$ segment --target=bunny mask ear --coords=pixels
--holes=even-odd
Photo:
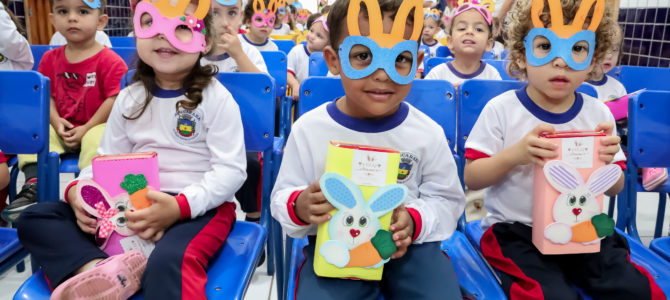
[[[321,176],[319,183],[325,197],[333,206],[339,210],[350,210],[360,204],[359,201],[364,201],[364,196],[358,185],[346,177],[336,173],[326,173]]]
[[[609,164],[600,168],[593,172],[587,181],[586,185],[593,195],[600,195],[606,191],[615,184],[619,179],[621,175],[621,168],[617,165],[613,164]]]
[[[557,190],[562,193],[568,193],[582,185],[584,183],[581,175],[574,167],[560,160],[553,160],[548,162],[547,162],[543,168],[544,173],[549,183]]]
[[[387,185],[380,188],[375,191],[368,201],[368,205],[373,214],[377,217],[379,217],[391,211],[403,203],[408,194],[408,188],[401,184],[390,184],[392,185]]]

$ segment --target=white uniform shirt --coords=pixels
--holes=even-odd
[[[244,34],[239,34],[239,37],[242,43],[245,43],[250,45],[254,47],[260,51],[279,51],[279,50],[276,44],[268,38],[264,43],[257,44],[252,42],[249,40],[247,38]]]
[[[291,30],[289,25],[285,23],[282,23],[281,27],[277,28],[274,28],[273,26],[273,30],[271,33],[271,35],[286,35],[290,34]]]
[[[585,94],[576,93],[575,103],[568,111],[558,114],[549,112],[539,107],[528,96],[525,88],[514,91],[508,91],[492,99],[486,104],[468,137],[465,145],[467,158],[469,154],[475,152],[486,157],[495,155],[519,142],[527,133],[540,124],[547,123],[553,126],[556,131],[577,130],[594,130],[600,122],[608,122],[615,124],[614,118],[608,108],[601,102]],[[482,222],[482,228],[486,229],[497,222],[520,222],[532,226],[532,216],[533,164],[515,166],[498,183],[487,188],[485,192],[485,207],[488,213]],[[615,156],[614,162],[626,161],[623,152],[619,151]],[[616,128],[612,131],[616,134]]]
[[[598,100],[605,102],[605,101],[618,98],[628,94],[623,84],[614,78],[606,74],[600,81],[592,81],[586,82],[594,87],[597,92]]]
[[[301,84],[309,75],[309,57],[311,53],[307,50],[307,44],[298,44],[291,49],[287,56],[287,68],[288,72],[292,73]]]
[[[95,40],[99,43],[112,49],[112,45],[110,40],[107,34],[103,31],[97,31],[95,36]],[[58,45],[58,46],[67,44],[67,41],[62,34],[57,31],[58,32],[55,32],[50,41],[49,45]]]
[[[0,71],[23,70],[31,70],[34,63],[33,56],[28,41],[18,31],[16,26],[5,9],[2,3],[0,3],[0,42],[0,67]]]
[[[287,234],[296,238],[316,234],[317,226],[313,224],[305,226],[298,225],[292,221],[287,205],[289,198],[293,192],[302,190],[317,180],[324,173],[329,143],[332,140],[384,147],[390,147],[401,151],[401,162],[408,173],[406,177],[397,181],[408,187],[409,195],[404,204],[407,208],[417,210],[419,217],[414,218],[418,235],[415,243],[445,240],[451,236],[464,209],[465,200],[458,176],[454,160],[442,128],[430,118],[404,101],[396,113],[380,120],[364,120],[353,118],[344,114],[338,109],[333,101],[322,105],[300,117],[294,125],[288,139],[278,177],[271,196],[271,209],[273,217],[280,223]]]
[[[178,101],[186,99],[180,90],[155,90],[153,99],[142,115],[136,120],[126,120],[123,116],[134,116],[145,100],[145,87],[140,83],[132,84],[121,91],[117,97],[110,115],[98,150],[99,154],[113,154],[137,152],[158,152],[161,191],[172,193],[183,193],[189,202],[191,218],[200,216],[226,202],[232,202],[236,191],[240,188],[246,178],[246,159],[243,128],[239,108],[229,91],[215,78],[202,92],[203,100],[194,111],[181,108],[177,112],[175,106]],[[81,173],[78,179],[92,177],[92,167],[86,167]],[[187,125],[186,129],[179,125]]]
[[[483,62],[481,62],[479,69],[470,74],[465,74],[461,73],[454,68],[451,62],[446,62],[431,69],[429,73],[425,77],[425,79],[440,79],[448,81],[456,86],[459,85],[468,79],[478,79],[499,80],[503,80],[496,68]]]
[[[424,43],[423,38],[421,41],[421,45],[419,46],[423,45],[429,48],[430,53],[430,57],[435,57],[436,55],[437,47],[438,49],[441,45],[442,46],[437,39],[435,40],[433,44],[427,45],[429,44]]]
[[[200,62],[202,66],[203,65],[212,64],[217,66],[219,72],[240,72],[236,61],[227,54],[229,53],[225,53],[214,57],[203,57]],[[241,43],[241,47],[244,53],[257,68],[263,73],[268,73],[267,67],[261,54],[259,50],[255,47],[245,42],[240,37]]]

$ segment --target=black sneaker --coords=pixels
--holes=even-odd
[[[5,221],[10,222],[15,222],[18,218],[22,211],[28,207],[37,203],[37,182],[31,182],[25,184],[17,195],[15,199],[2,211],[2,217]]]

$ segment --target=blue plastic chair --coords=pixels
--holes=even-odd
[[[135,37],[121,36],[112,36],[114,37],[109,37],[112,47],[136,47]]]
[[[482,297],[486,296],[490,299],[500,299],[500,295],[504,296],[497,282],[477,253],[467,242],[462,233],[456,231],[453,237],[442,243],[442,248],[452,259],[460,284],[469,291]],[[442,80],[415,80],[407,97],[406,101],[429,116],[443,128],[451,149],[455,147],[456,106],[454,86],[447,82]],[[344,91],[339,78],[322,78],[313,77],[305,80],[301,86],[301,99],[298,105],[299,114],[302,114],[322,104],[344,95]],[[287,252],[285,265],[289,266],[288,282],[285,284],[289,300],[293,298],[297,269],[304,258],[301,253],[302,246],[307,243],[303,240],[287,238]]]
[[[267,238],[266,232],[273,232],[269,229],[276,222],[269,215],[269,199],[272,186],[272,160],[273,148],[275,144],[274,131],[274,115],[275,95],[273,79],[266,74],[254,73],[219,73],[217,78],[231,93],[238,103],[244,128],[246,151],[263,152],[265,159],[263,167],[261,222],[263,228],[255,224],[241,222],[237,223],[223,248],[221,256],[213,262],[208,271],[208,297],[230,296],[235,299],[241,299],[255,268]],[[41,283],[43,276],[33,275],[30,280],[26,282],[15,296],[23,294],[32,295],[48,295],[49,291],[45,283]],[[268,273],[272,274],[274,270],[274,263],[270,261],[272,249],[268,251]],[[18,299],[36,299],[29,296]],[[278,266],[278,273],[283,270]],[[132,69],[128,74],[132,76]]]
[[[664,109],[670,109],[670,92],[658,91],[645,91],[630,97],[629,102],[627,180],[628,195],[626,199],[628,203],[628,220],[626,228],[630,235],[639,239],[636,223],[637,192],[647,192],[642,188],[637,172],[638,168],[651,167],[670,167],[670,157],[668,157],[668,145],[670,145],[670,121],[664,113]],[[670,183],[666,183],[653,191],[659,193],[659,205],[657,213],[656,226],[654,235],[656,239],[652,241],[650,246],[653,250],[666,257],[670,257],[669,237],[659,238],[663,227],[666,201],[666,195],[670,190]]]
[[[32,154],[37,153],[38,157],[37,165],[39,178],[43,178],[38,185],[38,201],[57,200],[58,178],[57,168],[58,160],[58,154],[48,152],[49,136],[50,83],[49,79],[34,71],[0,71],[0,133],[0,147],[5,153],[18,154]],[[20,244],[15,229],[3,228],[0,231],[0,274],[17,264],[21,263],[28,253]],[[23,271],[23,265],[19,265],[19,271]]]
[[[32,70],[37,71],[38,69],[39,64],[44,53],[50,50],[58,47],[59,46],[43,45],[30,45],[34,60],[34,64]]]
[[[274,79],[276,87],[275,91],[277,98],[281,98],[285,97],[286,93],[287,77],[287,61],[286,54],[280,51],[262,51],[261,53],[268,70],[269,75]]]
[[[638,241],[617,228],[617,233],[625,237],[629,243],[630,251],[630,259],[636,264],[643,267],[649,272],[656,282],[666,295],[670,295],[670,264],[662,258],[651,251]],[[478,249],[480,249],[480,241],[483,234],[481,227],[481,220],[469,222],[466,226],[466,233],[471,243]],[[583,293],[582,293],[585,299],[592,299]],[[578,289],[581,293],[582,291]]]
[[[489,60],[494,60],[495,58],[495,54],[492,52],[485,52],[483,55],[482,59]]]
[[[503,80],[516,80],[516,78],[513,78],[508,75],[506,71],[506,67],[509,61],[503,60],[484,59],[483,61],[492,66],[496,68],[500,75]]]
[[[324,58],[323,53],[324,52],[315,52],[310,55],[309,64],[309,76],[326,76],[329,70]]]
[[[205,287],[207,298],[212,299],[242,299],[245,293],[261,253],[261,248],[267,237],[264,229],[259,224],[241,221],[237,221],[230,233],[220,253],[210,266],[207,273],[208,279]],[[23,283],[14,296],[13,300],[26,300],[49,299],[51,292],[43,272],[39,270]],[[136,300],[143,299],[142,295],[135,295],[131,299]]]
[[[626,88],[627,92],[633,92],[645,88],[649,90],[653,90],[670,91],[670,86],[667,82],[667,78],[670,78],[670,68],[656,67],[623,66],[618,66],[608,73],[608,74],[618,79]]]
[[[134,46],[132,47],[115,47],[109,48],[112,50],[122,58],[130,70],[136,68],[137,51],[135,47]]]
[[[437,56],[435,57],[429,58],[424,65],[424,77],[429,74],[430,71],[438,65],[453,60],[453,58],[449,58]]]
[[[440,46],[436,51],[436,57],[445,57],[453,56],[453,54],[452,54],[447,46]]]
[[[287,55],[296,44],[295,43],[293,40],[272,40],[278,47],[279,51],[281,51],[285,53]]]

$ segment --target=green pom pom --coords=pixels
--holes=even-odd
[[[185,21],[185,16],[183,16],[179,19],[182,21]]]
[[[592,217],[591,221],[596,230],[598,237],[610,236],[614,233],[615,221],[606,214],[603,213]]]
[[[202,32],[202,34],[206,35],[207,33],[206,29],[203,29]]]
[[[147,186],[148,182],[143,174],[138,174],[136,175],[132,174],[128,174],[124,177],[124,181],[119,185],[125,190],[126,190],[129,195],[131,195],[137,191],[143,189]]]
[[[373,245],[383,259],[388,259],[391,255],[397,251],[397,248],[393,240],[391,231],[382,230],[380,229],[371,240],[372,245]]]

